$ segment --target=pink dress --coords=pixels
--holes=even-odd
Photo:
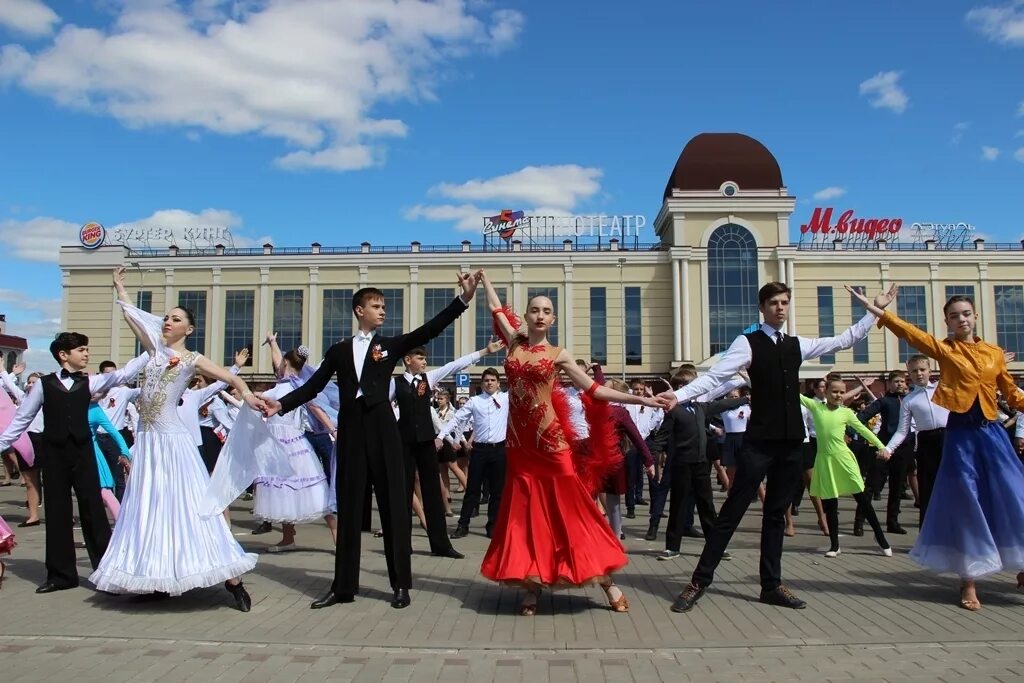
[[[9,554],[16,545],[14,533],[10,527],[1,516],[0,519],[0,555]]]

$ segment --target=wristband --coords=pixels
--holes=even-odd
[[[587,395],[593,398],[596,393],[598,386],[598,384],[595,380],[585,392],[586,396]]]

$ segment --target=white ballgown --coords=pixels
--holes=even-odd
[[[284,415],[276,415],[267,420],[267,426],[279,445],[282,457],[288,458],[295,474],[288,477],[263,476],[256,479],[253,513],[259,519],[277,523],[299,523],[319,520],[332,511],[329,499],[329,487],[319,459],[305,435],[302,425],[302,410],[298,409]],[[262,394],[273,399],[278,399],[293,390],[293,386],[285,381]]]
[[[203,518],[200,514],[210,479],[191,436],[177,415],[178,402],[195,374],[196,352],[179,354],[164,345],[161,335],[161,319],[122,302],[127,317],[144,329],[155,352],[143,372],[141,392],[138,401],[140,418],[133,449],[132,468],[128,479],[120,514],[107,550],[90,580],[100,590],[115,593],[140,593],[163,592],[176,596],[191,589],[212,586],[253,570],[258,556],[244,551],[235,539],[225,519],[220,514]]]

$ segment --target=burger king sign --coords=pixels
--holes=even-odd
[[[80,229],[80,234],[79,238],[82,246],[87,249],[95,249],[103,245],[105,237],[105,229],[100,223],[94,222],[90,222],[83,225]]]

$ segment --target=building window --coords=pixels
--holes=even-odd
[[[282,352],[286,352],[303,344],[303,290],[274,290],[273,295],[273,331],[277,334],[278,344]]]
[[[976,302],[974,285],[947,285],[945,288],[945,300],[947,301],[954,296],[968,296],[972,301]]]
[[[642,365],[642,326],[641,287],[625,287],[624,293],[625,301],[625,321],[626,365]]]
[[[529,287],[527,293],[528,303],[534,296],[545,296],[551,300],[556,321],[554,325],[549,329],[548,340],[551,345],[558,346],[558,327],[557,322],[559,305],[558,302],[558,287]]]
[[[475,308],[475,350],[483,349],[489,342],[494,334],[493,319],[486,297],[482,292],[477,292]],[[506,355],[506,349],[502,348],[498,353],[481,359],[476,365],[493,366],[501,365]],[[495,287],[496,294],[501,301],[507,303],[507,289],[503,287]]]
[[[1015,352],[1019,357],[1024,355],[1024,286],[1018,285],[996,285],[994,288],[997,344],[1006,351]]]
[[[455,327],[453,323],[447,326],[441,333],[427,344],[428,364],[435,366],[444,365],[454,360],[455,334]],[[440,313],[451,303],[455,293],[451,287],[433,288],[426,287],[424,291],[424,320],[428,320]]]
[[[7,373],[13,372],[14,365],[17,363],[17,357],[16,352],[12,351],[7,354],[5,365],[5,369]]]
[[[252,356],[254,321],[254,292],[243,290],[227,290],[225,294],[224,351],[223,364],[226,368],[233,364],[235,352],[242,348],[248,348],[250,352],[250,358],[245,365],[252,365]]]
[[[137,292],[136,299],[136,307],[141,310],[147,312],[152,312],[152,291],[147,291],[141,290]],[[140,340],[136,339],[135,346],[135,357],[141,355],[144,349]]]
[[[831,337],[835,335],[834,314],[833,291],[832,286],[817,286],[818,337]],[[835,364],[836,360],[835,354],[828,354],[820,357],[819,361],[823,364]]]
[[[856,342],[852,348],[854,363],[869,363],[869,349],[867,337]],[[864,310],[860,301],[851,295],[851,304],[852,318],[851,322],[855,324],[864,316]],[[857,285],[852,288],[862,292],[867,291],[863,285]]]
[[[191,351],[203,354],[206,352],[205,346],[206,328],[206,311],[207,293],[203,291],[193,291],[183,290],[178,293],[178,307],[191,311],[194,317],[194,332],[186,338],[186,348]]]
[[[608,360],[607,355],[608,344],[607,335],[607,291],[605,287],[590,287],[590,353],[591,361],[607,365]]]
[[[897,303],[897,313],[899,317],[925,331],[928,331],[928,322],[926,292],[925,286],[901,286]],[[900,338],[899,343],[899,361],[905,363],[913,355],[920,353],[905,341]]]
[[[711,356],[723,352],[746,327],[760,318],[757,303],[758,281],[758,270],[756,242],[750,232],[739,225],[727,224],[716,229],[708,242],[710,346]]]
[[[332,345],[351,336],[353,328],[352,297],[354,293],[352,289],[325,289],[323,293],[322,336],[321,351],[323,356]]]
[[[404,289],[398,288],[381,289],[385,297],[386,313],[385,322],[377,331],[380,335],[388,337],[401,335],[404,331]]]

